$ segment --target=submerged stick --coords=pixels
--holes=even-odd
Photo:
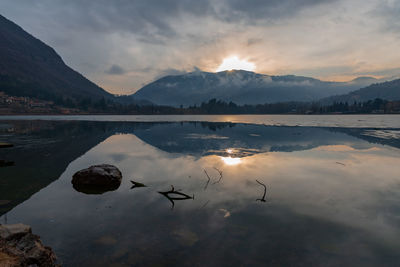
[[[266,196],[266,186],[265,184],[260,182],[256,179],[257,182],[264,187],[264,192],[262,198],[258,199],[255,200],[257,201],[266,202],[265,198]]]
[[[206,204],[204,204],[199,208],[201,209],[205,208],[208,204],[210,201],[211,200],[208,200],[204,203]]]

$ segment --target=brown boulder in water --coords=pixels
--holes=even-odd
[[[112,191],[118,189],[121,183],[122,179],[122,174],[118,168],[112,165],[106,164],[99,165],[95,165],[85,169],[79,171],[73,175],[72,182],[73,186],[77,191],[89,194],[99,194],[103,193],[107,191]]]

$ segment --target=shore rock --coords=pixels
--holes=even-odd
[[[121,183],[122,179],[122,175],[119,169],[113,165],[105,164],[91,166],[91,167],[81,170],[74,174],[72,179],[72,183],[74,187],[77,191],[89,194],[100,194],[104,192],[118,189]]]
[[[39,236],[32,234],[31,227],[23,224],[15,224],[11,225],[0,225],[0,266],[8,267],[21,266],[39,266],[48,267],[59,266],[56,262],[56,256],[50,248],[43,245]]]

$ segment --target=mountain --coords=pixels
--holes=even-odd
[[[400,100],[400,78],[395,80],[381,83],[376,83],[361,89],[342,95],[338,95],[326,98],[320,101],[324,103],[345,102],[351,103],[356,102],[363,102],[374,99],[378,98],[388,100]]]
[[[380,80],[373,77],[365,76],[360,76],[362,77],[358,77],[352,80],[350,83],[357,83],[359,85],[363,85],[364,83],[364,86],[379,82]]]
[[[199,104],[213,98],[226,101],[230,101],[240,104],[258,104],[293,101],[311,101],[334,95],[347,93],[370,84],[374,81],[374,78],[366,77],[361,78],[348,82],[327,82],[312,78],[292,75],[280,76],[272,76],[241,70],[233,70],[214,73],[197,71],[180,75],[168,76],[159,79],[143,87],[134,94],[135,98],[148,100],[156,104],[174,106]]]
[[[0,90],[9,95],[34,97],[47,100],[53,100],[78,102],[84,99],[98,100],[102,98],[113,98],[113,95],[107,92],[83,76],[66,65],[55,50],[26,32],[19,26],[0,15]]]

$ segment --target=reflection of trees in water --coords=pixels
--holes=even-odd
[[[214,123],[206,122],[200,122],[202,128],[208,128],[210,130],[214,131],[223,129],[227,127],[232,128],[233,126],[234,128],[236,124],[235,123],[225,122],[212,122]]]
[[[8,161],[3,159],[0,159],[0,167],[6,167],[13,166],[16,164],[12,161]],[[13,146],[13,144],[8,143],[4,143],[0,142],[0,149],[12,148]]]
[[[0,168],[3,167],[7,167],[14,166],[15,164],[15,162],[11,161],[4,160],[0,159]]]

